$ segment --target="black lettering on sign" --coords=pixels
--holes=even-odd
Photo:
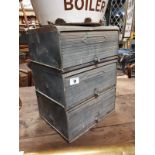
[[[65,10],[72,10],[73,8],[73,0],[64,0],[64,6]]]
[[[82,10],[82,9],[84,5],[84,0],[75,0],[75,8],[78,10]],[[78,1],[81,1],[81,6],[78,6]]]
[[[101,4],[100,5],[101,1],[102,0],[97,0],[96,7],[96,11],[100,11],[100,9],[98,8]]]
[[[102,10],[102,13],[105,7],[105,1],[102,1],[102,3],[100,13]]]

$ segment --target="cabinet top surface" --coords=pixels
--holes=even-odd
[[[37,30],[39,32],[43,32],[48,31],[48,32],[52,31],[67,32],[71,32],[86,31],[117,31],[120,29],[116,26],[60,26],[50,25],[46,25],[48,26],[44,26],[37,29],[29,30],[30,32],[33,31]]]
[[[94,26],[96,27],[88,26],[57,26],[55,27],[59,30],[57,31],[84,31],[82,30],[87,31],[91,31],[106,30],[113,30],[117,31],[120,29],[116,26]]]

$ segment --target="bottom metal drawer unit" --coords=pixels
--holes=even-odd
[[[38,92],[36,92],[38,100],[38,105],[40,114],[42,118],[61,134],[67,141],[71,142],[87,131],[98,122],[101,118],[105,117],[108,113],[112,112],[115,108],[115,84],[114,86],[93,97],[86,101],[81,103],[78,105],[68,110],[66,110],[62,107],[46,96],[45,96]]]

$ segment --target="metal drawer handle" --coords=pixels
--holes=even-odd
[[[100,112],[98,112],[95,118],[95,123],[98,123],[99,121],[100,116]]]
[[[101,60],[97,57],[95,57],[94,60],[95,64],[99,63],[100,61]]]
[[[97,117],[95,120],[95,123],[98,123],[99,121]]]
[[[97,89],[96,87],[94,90],[94,95],[96,99],[100,94],[98,90]]]
[[[85,37],[83,40],[82,38],[82,42],[86,44],[88,44],[87,40],[86,39]]]

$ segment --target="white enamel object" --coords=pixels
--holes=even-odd
[[[96,23],[101,23],[99,22],[103,21],[103,17],[105,13],[107,6],[107,4],[109,0],[31,0],[32,5],[40,24],[43,25],[47,25],[49,21],[50,22],[54,24],[60,23],[61,22],[69,24],[79,24]]]

